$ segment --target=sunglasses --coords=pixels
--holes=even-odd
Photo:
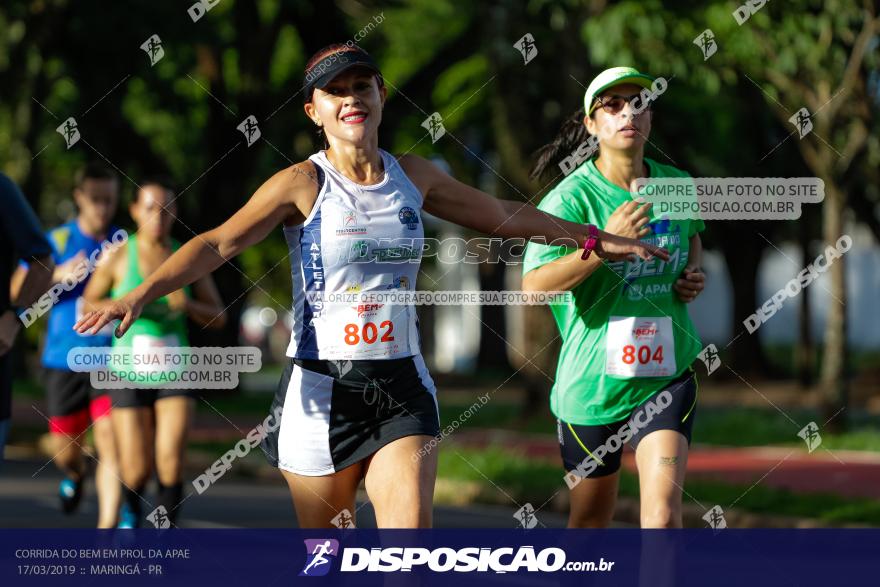
[[[603,98],[597,98],[597,105],[603,108],[608,114],[617,114],[623,109],[625,104],[628,103],[632,104],[633,100],[640,97],[642,94],[635,94],[628,96],[615,95],[614,95]],[[648,101],[644,109],[645,110],[651,110],[653,107],[653,101]]]

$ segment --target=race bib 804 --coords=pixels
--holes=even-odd
[[[676,372],[674,337],[671,317],[629,317],[611,316],[609,320],[606,335],[606,374],[622,377],[667,377],[674,376]]]

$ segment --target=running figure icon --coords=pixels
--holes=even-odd
[[[329,570],[330,557],[335,557],[338,553],[338,541],[332,539],[306,540],[306,550],[310,554],[306,565],[299,576],[319,576],[327,574]],[[317,570],[317,572],[310,574],[311,570]],[[322,565],[326,565],[319,569]]]

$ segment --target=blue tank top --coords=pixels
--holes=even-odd
[[[72,330],[73,326],[82,315],[83,300],[82,295],[90,277],[92,273],[79,283],[70,291],[60,293],[58,303],[54,305],[49,314],[45,344],[42,356],[42,364],[46,367],[60,369],[68,369],[67,360],[68,351],[72,348],[86,346],[93,347],[110,345],[113,326],[109,325],[96,335],[82,335]],[[97,240],[83,233],[80,229],[76,219],[51,230],[47,234],[53,250],[53,259],[56,264],[60,264],[74,257],[81,251],[88,257],[116,232],[117,228],[111,226],[105,239]]]

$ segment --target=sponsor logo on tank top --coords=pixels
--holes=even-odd
[[[366,226],[358,225],[358,216],[356,211],[352,210],[346,210],[342,212],[340,220],[340,227],[335,230],[336,236],[353,235],[360,235],[367,234],[367,230]]]
[[[359,240],[352,243],[350,251],[349,262],[368,262],[374,259],[379,262],[408,260],[421,258],[421,249],[411,246],[381,247],[371,247],[367,241]]]
[[[385,288],[388,289],[402,289],[409,290],[409,278],[404,275],[394,277],[394,281]]]
[[[398,216],[401,223],[405,225],[410,230],[416,230],[419,223],[419,218],[417,212],[411,207],[405,206],[400,209]]]
[[[356,310],[358,317],[364,317],[376,315],[377,311],[384,306],[384,304],[378,303],[367,303],[365,304],[359,304],[356,306],[352,306],[352,309]]]

